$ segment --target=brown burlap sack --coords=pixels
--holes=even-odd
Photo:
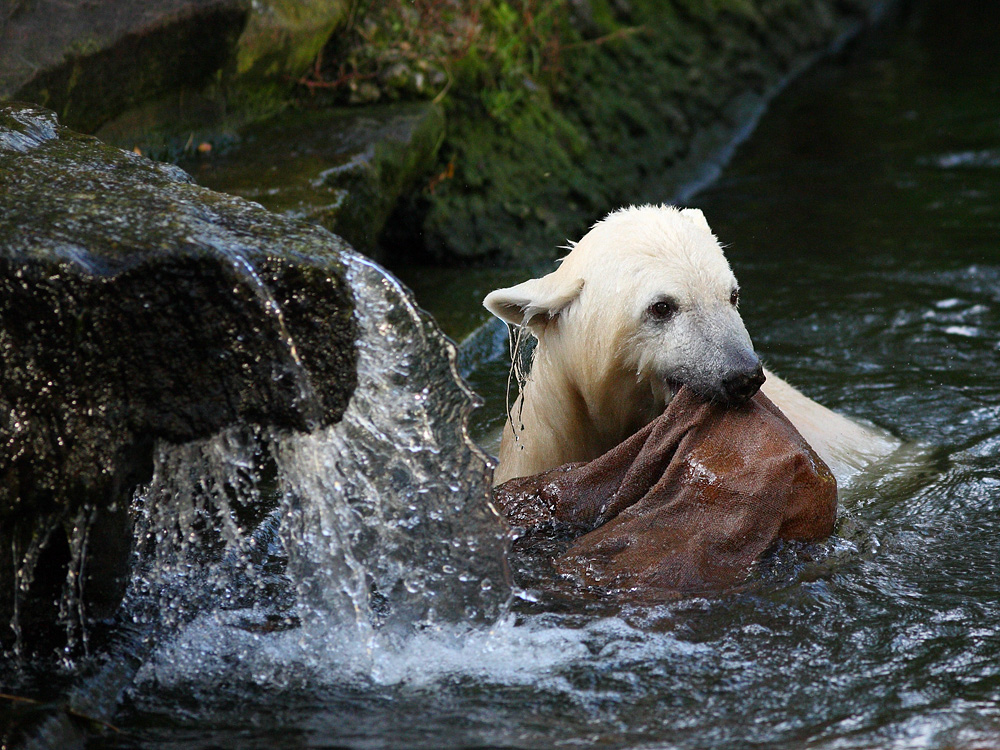
[[[566,551],[554,559],[556,570],[587,586],[639,600],[660,600],[678,595],[718,592],[743,582],[755,562],[779,540],[817,541],[831,534],[836,516],[836,483],[830,471],[780,411],[760,392],[741,407],[727,408],[702,402],[688,388],[681,389],[660,417],[614,449],[590,462],[566,465],[537,475],[511,480],[494,489],[494,498],[512,525],[530,530],[543,527],[571,528],[579,535]]]

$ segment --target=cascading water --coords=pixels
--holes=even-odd
[[[136,618],[175,629],[193,620],[196,636],[179,637],[144,668],[147,675],[193,661],[182,656],[186,648],[197,648],[199,669],[211,658],[206,651],[218,646],[220,659],[242,637],[248,650],[261,647],[262,634],[273,634],[270,646],[287,651],[271,664],[297,662],[325,669],[336,663],[350,671],[371,671],[374,651],[402,644],[413,633],[445,627],[460,632],[498,621],[511,595],[506,525],[490,503],[490,459],[468,438],[467,419],[478,400],[457,375],[455,350],[394,280],[361,256],[346,256],[359,330],[358,387],[341,422],[304,434],[234,428],[203,442],[159,448],[153,482],[135,498],[140,515],[137,569],[128,604]]]
[[[289,556],[289,574],[298,582],[302,601],[325,612],[343,612],[346,603],[353,607],[361,627],[395,634],[442,623],[490,623],[499,616],[511,592],[506,565],[506,526],[491,505],[489,460],[467,436],[468,415],[478,400],[456,376],[454,350],[392,280],[371,263],[355,256],[348,274],[359,303],[359,387],[342,422],[327,430],[289,436],[276,442],[275,455],[279,476],[284,477],[286,502],[299,509],[281,535]],[[333,559],[344,568],[337,574],[329,563]]]

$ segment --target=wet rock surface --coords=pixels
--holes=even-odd
[[[128,109],[158,97],[171,96],[177,104],[208,87],[212,99],[247,98],[244,89],[268,85],[288,86],[285,76],[299,76],[335,28],[346,18],[348,4],[344,0],[296,2],[279,0],[16,0],[0,9],[0,99],[33,101],[56,111],[64,123],[88,133]]]
[[[0,108],[0,511],[0,618],[3,640],[26,635],[33,641],[108,616],[120,601],[133,544],[128,502],[136,485],[149,481],[155,441],[181,442],[206,437],[235,422],[302,431],[338,422],[357,381],[352,295],[343,278],[342,241],[324,230],[282,219],[251,203],[195,186],[183,171],[111,147],[61,127],[52,113],[26,105]]]
[[[716,3],[682,0],[667,3],[583,1],[562,12],[564,31],[551,38],[552,60],[506,88],[439,80],[415,63],[384,65],[376,84],[365,75],[349,82],[375,98],[350,96],[350,102],[442,95],[449,122],[445,143],[442,109],[425,102],[400,115],[361,109],[355,117],[337,110],[320,113],[293,112],[265,126],[250,125],[289,107],[294,86],[313,62],[336,61],[359,10],[346,1],[293,3],[286,0],[138,0],[18,0],[0,12],[0,100],[16,98],[54,108],[64,123],[120,146],[171,160],[192,155],[202,142],[217,154],[236,138],[242,146],[225,154],[218,177],[202,174],[198,180],[335,229],[363,251],[399,267],[416,262],[463,265],[549,261],[566,237],[581,234],[597,217],[622,204],[650,201],[682,202],[713,179],[773,96],[808,64],[879,16],[893,0],[817,0]],[[341,147],[368,127],[371,146],[355,151]],[[309,104],[346,99],[325,100],[310,88]],[[312,140],[311,156],[298,146]],[[390,232],[379,237],[391,214]]]
[[[359,250],[377,257],[378,238],[400,196],[411,190],[433,165],[446,128],[442,108],[429,102],[313,111],[292,111],[244,130],[237,145],[182,163],[197,180],[208,187],[254,200],[274,211],[315,223],[337,232]]]

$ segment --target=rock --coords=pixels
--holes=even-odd
[[[352,297],[343,276],[342,241],[324,230],[274,216],[259,206],[194,185],[183,171],[104,144],[61,127],[52,113],[26,104],[0,108],[0,413],[0,550],[0,617],[2,642],[18,635],[35,642],[110,615],[119,603],[127,576],[132,540],[129,504],[135,486],[149,481],[155,441],[183,442],[208,436],[235,422],[301,431],[339,421],[356,383],[355,327]]]
[[[0,100],[28,100],[56,110],[64,124],[88,132],[134,108],[152,101],[168,101],[175,111],[185,109],[186,101],[206,96],[215,104],[216,116],[231,99],[248,109],[277,106],[259,101],[274,96],[260,90],[286,86],[306,69],[336,26],[347,18],[347,0],[293,2],[279,0],[33,0],[15,3],[0,16]]]
[[[377,241],[400,195],[410,190],[433,164],[446,128],[442,108],[428,102],[313,111],[292,111],[244,130],[239,144],[219,154],[184,163],[199,183],[211,188],[251,199],[272,210],[321,225],[341,235],[360,251],[377,256]]]
[[[683,202],[717,176],[738,142],[750,132],[766,105],[793,76],[876,18],[888,3],[883,0],[798,0],[794,2],[708,2],[681,0],[662,4],[575,0],[565,8],[570,20],[552,46],[561,51],[552,64],[555,73],[535,79],[540,91],[516,91],[516,105],[487,112],[486,92],[455,87],[441,164],[453,164],[454,176],[411,198],[400,208],[419,229],[426,254],[442,263],[498,265],[550,261],[567,238],[581,234],[598,218],[618,206],[644,202]]]
[[[346,0],[269,0],[250,3],[250,15],[239,41],[236,60],[236,76],[276,81],[283,76],[299,76],[314,60],[333,31],[346,19],[351,3]]]

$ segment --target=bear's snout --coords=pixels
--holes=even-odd
[[[731,374],[722,381],[722,393],[724,402],[729,405],[740,405],[755,395],[766,379],[763,370],[761,362],[754,356],[755,363],[751,366]]]

